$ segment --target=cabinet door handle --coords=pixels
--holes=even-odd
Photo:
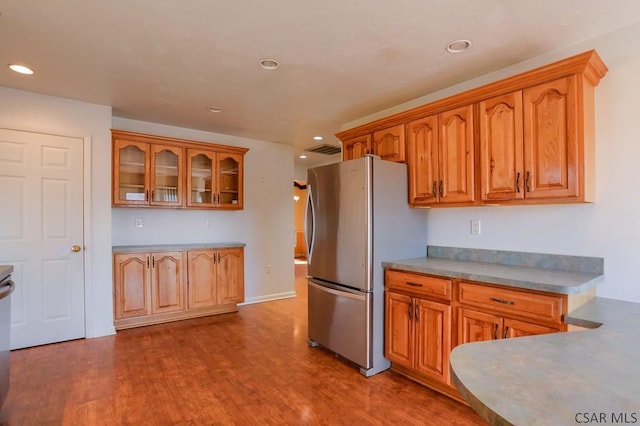
[[[409,286],[416,287],[422,287],[423,285],[419,283],[409,282],[405,283]]]
[[[433,197],[437,197],[437,181],[435,181],[433,182],[432,191]]]
[[[519,193],[520,193],[519,181],[520,179],[520,172],[518,172],[516,176],[515,187],[516,185],[516,192]]]
[[[150,256],[147,256],[146,258],[147,268],[151,267],[150,266]]]
[[[490,298],[491,301],[503,304],[511,305],[515,305],[515,302],[507,300],[500,299],[493,297]]]
[[[145,201],[148,201],[148,190],[145,190]]]
[[[506,339],[508,336],[509,328],[510,327],[506,326],[504,332],[503,338]]]
[[[409,305],[408,310],[408,312],[409,320],[412,321],[413,310],[411,305]]]
[[[155,256],[152,256],[152,268],[155,268]]]
[[[493,339],[496,340],[498,339],[498,324],[496,324],[498,323],[494,324],[494,328]]]
[[[528,170],[526,173],[525,180],[525,184],[526,190],[527,192],[531,192],[530,181],[530,173]]]
[[[443,180],[440,180],[439,187],[439,194],[440,198],[443,198],[444,195],[443,190]]]
[[[151,198],[153,202],[155,195],[155,190],[152,190],[151,193]]]
[[[419,306],[416,305],[415,307],[415,311],[414,316],[416,320],[416,322],[419,322]]]

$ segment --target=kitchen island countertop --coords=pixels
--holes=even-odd
[[[450,360],[452,376],[460,393],[479,414],[492,424],[501,425],[558,425],[584,423],[620,423],[635,423],[640,421],[640,367],[637,338],[640,333],[640,304],[597,297],[566,316],[566,323],[597,328],[587,330],[472,343],[459,346],[453,349]]]

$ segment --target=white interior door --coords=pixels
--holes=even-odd
[[[85,337],[83,214],[83,139],[11,130],[0,129],[0,191],[3,203],[0,225],[0,264],[14,265],[13,279],[17,287],[11,297],[11,348],[14,349]]]

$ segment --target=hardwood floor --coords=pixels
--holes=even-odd
[[[387,371],[365,379],[353,365],[320,348],[311,348],[307,343],[305,265],[296,265],[298,298],[244,306],[236,313],[120,331],[116,336],[72,341],[11,352],[11,381],[9,394],[0,413],[0,424],[15,425],[205,425],[211,424],[264,425],[381,425],[392,424],[415,425],[475,425],[484,423],[471,409],[414,383],[395,373]]]

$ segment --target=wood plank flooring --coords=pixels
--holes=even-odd
[[[303,278],[306,265],[297,265],[296,298],[245,306],[235,313],[120,331],[116,336],[72,341],[11,352],[11,381],[9,394],[0,413],[0,423],[4,425],[359,425],[476,425],[484,423],[471,409],[412,382],[393,372],[387,371],[368,378],[362,377],[356,367],[323,349],[310,347],[307,343],[306,285]]]

